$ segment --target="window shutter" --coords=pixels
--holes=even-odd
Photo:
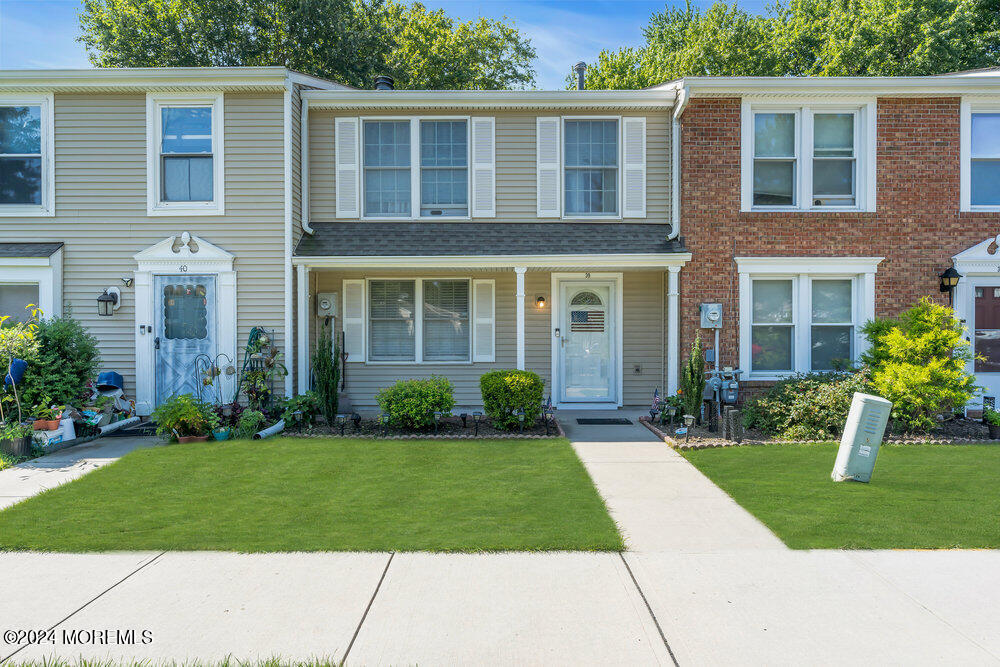
[[[336,214],[338,218],[360,218],[359,207],[359,144],[360,124],[358,118],[336,118],[335,123],[336,199]]]
[[[355,362],[365,362],[365,344],[366,340],[364,315],[365,285],[365,280],[343,280],[343,315],[344,349],[348,356],[346,361]]]
[[[560,161],[560,131],[561,121],[560,117],[537,117],[536,122],[537,182],[537,216],[542,217],[559,217],[561,213]]]
[[[471,217],[496,217],[495,192],[495,119],[491,117],[472,117],[471,122],[472,150],[472,198]]]
[[[473,306],[474,318],[474,339],[473,362],[495,362],[495,281],[491,279],[473,280],[474,302]]]
[[[624,185],[623,210],[623,217],[630,218],[646,218],[646,119],[642,117],[625,117],[623,121],[623,162],[624,172],[623,181]]]

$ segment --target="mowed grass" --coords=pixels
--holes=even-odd
[[[301,551],[406,550],[453,551],[534,550],[622,550],[621,536],[581,462],[566,439],[471,441],[398,441],[280,438],[254,442],[193,443],[136,450],[117,462],[0,512],[0,549],[70,551],[151,550]]]
[[[900,548],[1000,548],[1000,446],[990,444],[974,445],[882,445],[870,483],[834,482],[830,480],[838,445],[785,444],[685,451],[682,455],[767,526],[790,547],[798,549],[829,548],[885,549]]]

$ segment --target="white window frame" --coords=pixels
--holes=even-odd
[[[960,107],[960,210],[964,212],[995,212],[1000,211],[1000,205],[971,205],[971,135],[972,113],[1000,113],[1000,97],[978,97],[973,99],[963,98]]]
[[[147,162],[147,216],[160,216],[225,215],[224,104],[224,94],[203,95],[148,93],[146,100]],[[212,143],[214,196],[212,201],[202,202],[170,202],[162,201],[161,182],[162,109],[171,107],[208,107],[212,109]]]
[[[48,256],[3,258],[0,262],[0,284],[27,285],[38,285],[38,308],[42,310],[42,317],[46,319],[62,316],[63,248]]]
[[[811,372],[812,322],[812,282],[818,280],[852,280],[852,325],[855,329],[852,344],[854,361],[867,349],[867,341],[860,331],[863,324],[875,317],[875,275],[878,265],[884,258],[878,257],[736,257],[739,280],[739,315],[740,366],[746,374],[744,378],[755,380],[777,380],[801,373]],[[788,371],[755,371],[752,366],[752,298],[753,280],[791,280],[793,293],[793,335],[793,368]]]
[[[365,279],[364,309],[365,363],[375,365],[472,365],[475,347],[475,306],[474,281],[472,277],[467,275],[432,275],[414,277],[386,276],[382,277],[374,276]],[[468,360],[423,360],[423,329],[424,321],[423,282],[433,280],[467,281],[469,288],[469,317],[468,321],[469,333]],[[371,289],[370,284],[374,281],[415,281],[414,300],[414,360],[371,360],[371,346],[369,338],[371,329],[370,300]]]
[[[622,177],[623,167],[623,121],[622,116],[592,115],[573,115],[571,116],[562,116],[560,124],[559,151],[560,166],[559,179],[560,188],[559,197],[559,208],[562,219],[582,221],[623,220],[623,181]],[[577,120],[613,120],[617,122],[617,132],[616,207],[617,213],[613,215],[567,214],[565,203],[566,193],[565,177],[567,168],[565,156],[566,150],[566,122]]]
[[[406,221],[427,220],[450,221],[466,221],[472,218],[472,153],[471,116],[362,116],[359,120],[360,125],[358,134],[359,208],[360,219],[370,221]],[[421,174],[420,155],[420,121],[461,121],[466,121],[467,155],[467,213],[463,216],[420,216],[420,178]],[[365,123],[371,121],[402,122],[410,122],[410,158],[411,216],[365,216],[365,178],[364,141]]]
[[[55,174],[54,151],[54,98],[52,93],[42,94],[0,94],[0,106],[39,106],[41,121],[41,204],[0,204],[0,217],[50,217],[55,215]]]
[[[874,98],[842,98],[834,102],[816,99],[805,102],[793,99],[757,98],[743,98],[741,109],[741,211],[780,211],[835,212],[851,211],[872,212],[876,211],[876,102]],[[813,115],[827,113],[855,113],[855,204],[841,206],[833,205],[813,206]],[[755,113],[795,113],[795,141],[796,153],[794,205],[753,205],[754,128],[754,117]]]

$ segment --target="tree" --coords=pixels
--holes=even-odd
[[[683,9],[669,8],[653,15],[644,31],[646,45],[600,53],[596,66],[587,70],[587,88],[608,89],[644,87],[687,76],[881,76],[926,75],[1000,65],[1000,15],[997,0],[776,0],[761,17],[719,0],[703,12],[689,4]]]
[[[531,86],[534,81],[534,48],[509,19],[460,22],[441,11],[429,11],[421,4],[403,5],[387,0],[84,0],[80,14],[81,38],[95,67],[285,66],[309,74],[364,88],[370,87],[377,73],[394,76],[398,88],[498,89]]]

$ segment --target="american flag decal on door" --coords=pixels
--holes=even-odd
[[[575,310],[571,312],[571,332],[594,332],[603,333],[605,326],[605,313],[602,311],[593,311]]]

